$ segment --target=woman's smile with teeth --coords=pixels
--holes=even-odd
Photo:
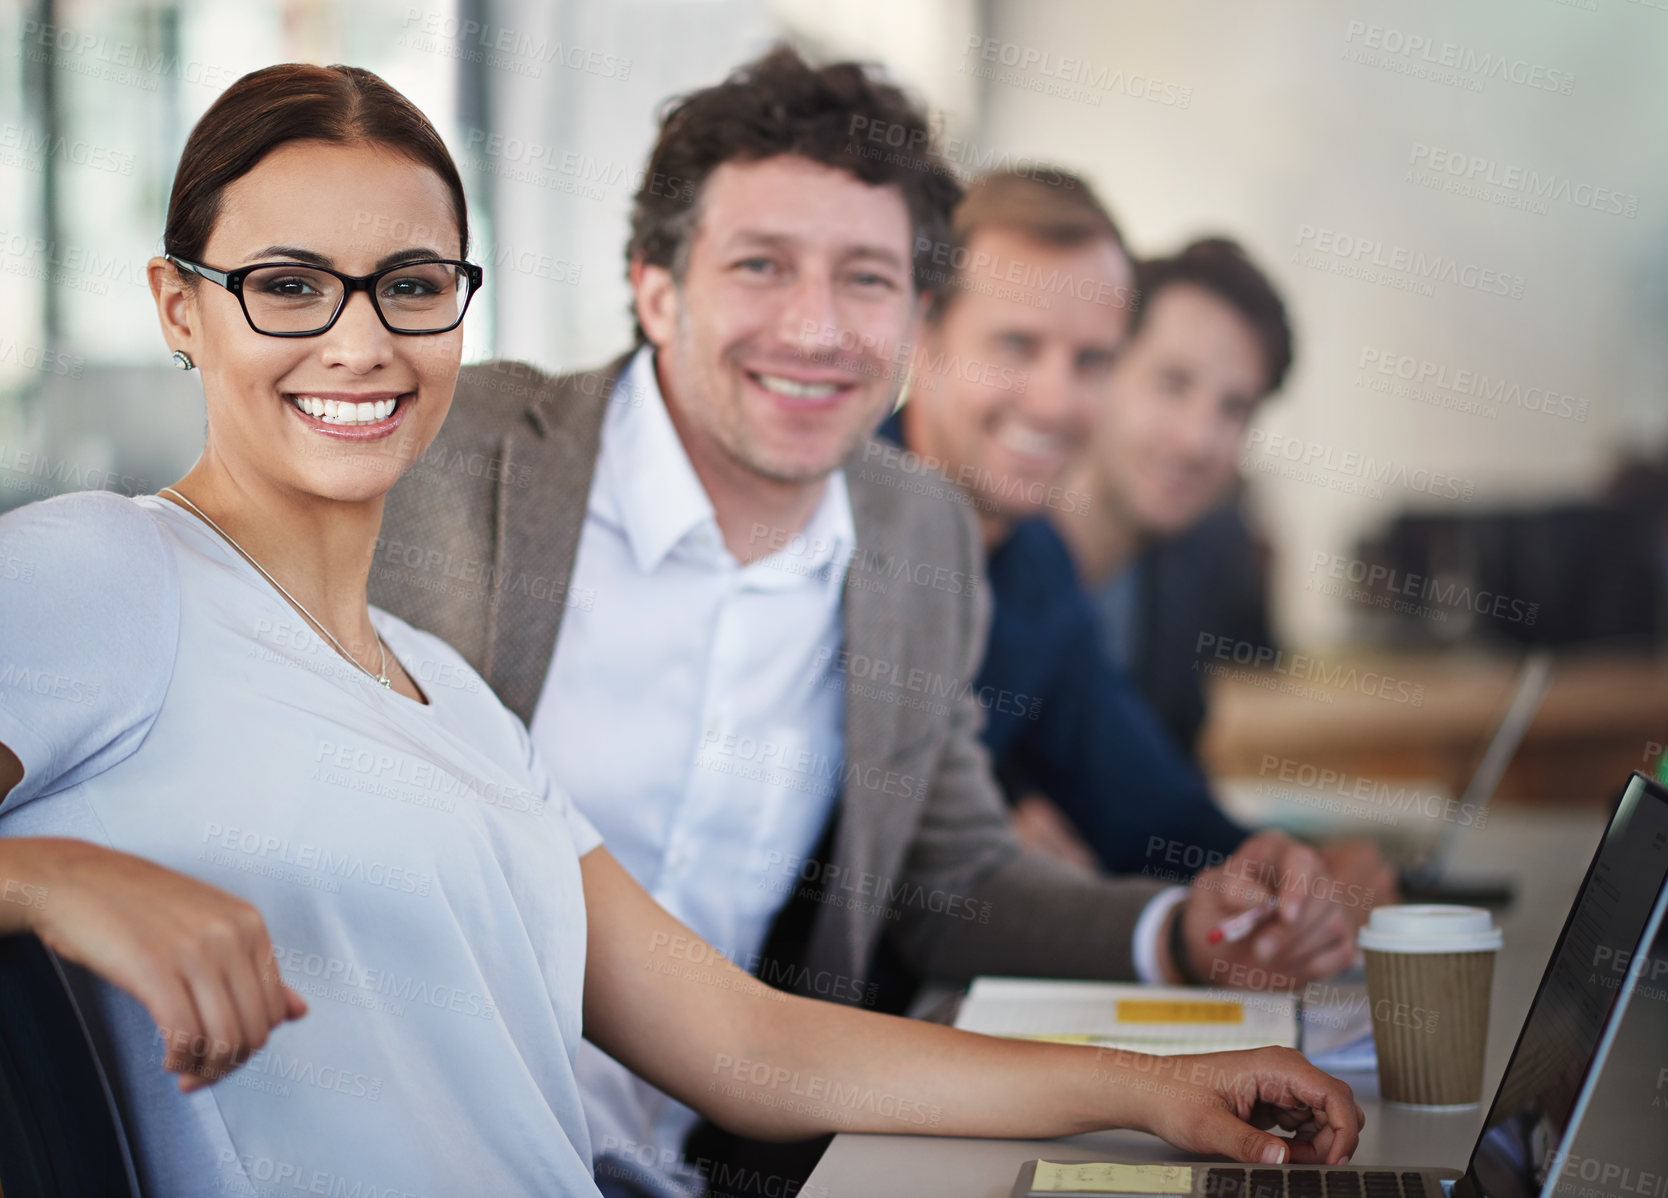
[[[399,399],[382,399],[365,402],[340,401],[333,399],[328,400],[306,395],[289,395],[290,402],[304,413],[325,423],[347,425],[376,423],[391,415],[399,403]]]

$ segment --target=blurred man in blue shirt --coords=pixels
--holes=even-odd
[[[990,174],[972,185],[955,215],[951,239],[934,257],[947,274],[918,347],[909,398],[887,429],[921,461],[920,472],[972,506],[986,541],[994,618],[978,693],[988,715],[984,737],[1016,808],[1015,827],[1030,843],[1108,870],[1182,877],[1231,853],[1248,834],[1217,807],[1205,779],[1171,738],[1127,673],[1104,653],[1095,613],[1064,541],[1046,516],[1066,523],[1092,520],[1097,504],[1088,491],[1063,484],[1068,470],[1094,432],[1136,305],[1135,272],[1116,224],[1085,182],[1060,170]],[[1391,876],[1374,853],[1340,856],[1356,880],[1387,894]]]

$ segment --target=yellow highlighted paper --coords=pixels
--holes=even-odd
[[[1244,1008],[1239,1001],[1188,1001],[1120,999],[1116,1004],[1116,1018],[1122,1024],[1242,1024],[1244,1020]]]
[[[1037,1161],[1031,1188],[1033,1194],[1072,1194],[1191,1195],[1193,1188],[1193,1170],[1190,1166],[1168,1165],[1137,1165],[1099,1162],[1065,1163]]]
[[[1273,1045],[1294,1047],[1299,1043],[1297,1000],[1292,994],[1267,994],[1182,987],[1164,987],[1088,981],[981,977],[974,981],[956,1016],[957,1027],[990,1035],[1030,1038],[1155,1054],[1198,1053]]]

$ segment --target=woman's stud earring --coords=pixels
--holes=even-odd
[[[187,371],[194,369],[195,365],[189,354],[182,350],[175,350],[172,355],[172,359],[174,363],[179,369]]]

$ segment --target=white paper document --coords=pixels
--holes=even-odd
[[[1271,1045],[1297,1047],[1299,1042],[1298,1005],[1295,996],[1185,987],[1160,987],[1121,983],[981,977],[975,980],[959,1010],[956,1027],[987,1034],[1088,1044],[1161,1054],[1209,1052]]]

